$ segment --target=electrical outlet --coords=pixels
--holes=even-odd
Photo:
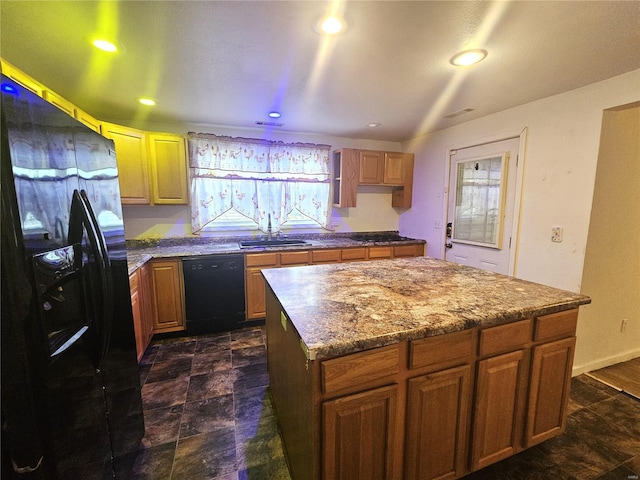
[[[623,319],[621,323],[621,327],[620,332],[625,332],[628,323],[628,319]]]
[[[551,241],[555,243],[559,243],[562,242],[563,238],[563,228],[561,227],[552,227],[551,234]]]
[[[441,229],[441,220],[438,219],[434,221],[434,229]]]

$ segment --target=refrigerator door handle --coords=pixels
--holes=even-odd
[[[96,355],[93,359],[95,370],[100,370],[109,347],[113,317],[113,289],[111,267],[105,240],[85,191],[74,190],[72,202],[69,226],[69,241],[75,243],[81,243],[83,226],[87,232],[92,251],[99,268],[100,286],[100,299],[93,299],[100,307],[96,313],[96,321],[94,326],[98,342]],[[82,262],[82,256],[80,252],[75,258]]]

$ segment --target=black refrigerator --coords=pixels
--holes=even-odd
[[[9,79],[1,76],[1,192],[2,196],[1,253],[1,369],[2,479],[82,479],[129,478],[144,432],[140,382],[137,362],[122,213],[114,143]]]

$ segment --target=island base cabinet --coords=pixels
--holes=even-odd
[[[520,350],[479,361],[477,368],[476,399],[472,435],[471,471],[474,471],[513,455],[521,448],[523,407],[523,398],[526,387],[528,366],[527,361],[528,350]]]
[[[396,434],[396,418],[398,395],[398,385],[393,385],[328,401],[323,404],[323,476],[324,480],[379,479],[393,479],[393,462]]]
[[[465,473],[468,414],[469,395],[471,372],[470,364],[408,380],[408,402],[405,451],[405,480],[456,479]]]
[[[525,447],[530,447],[564,432],[566,422],[567,406],[570,388],[571,376],[576,338],[573,337],[535,347],[533,351],[531,372],[531,379],[528,406],[527,426],[525,440]]]

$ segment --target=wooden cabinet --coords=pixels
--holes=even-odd
[[[151,291],[149,288],[149,270],[147,264],[137,270],[129,276],[131,295],[131,302],[132,306],[137,356],[138,362],[140,361],[153,336],[153,332],[151,298]]]
[[[187,161],[185,140],[184,136],[162,133],[147,133],[149,152],[151,179],[151,188],[154,204],[188,204],[188,186]]]
[[[525,447],[530,447],[559,434],[564,432],[566,424],[567,408],[576,338],[573,337],[537,346],[533,350],[527,418],[527,427],[525,435]]]
[[[18,83],[32,92],[39,96],[43,97],[44,88],[41,84],[30,77],[19,69],[10,64],[4,60],[0,60],[0,68],[5,76]]]
[[[368,247],[360,247],[340,249],[323,249],[296,251],[249,254],[245,255],[245,288],[246,320],[252,320],[265,318],[266,312],[265,289],[265,281],[261,273],[261,269],[297,266],[301,265],[334,263],[354,261],[387,259],[397,257],[424,256],[424,244],[409,245]]]
[[[364,150],[358,150],[359,168],[359,183],[365,185],[386,185],[405,186],[405,162],[409,159],[413,159],[413,154],[409,154],[396,152],[387,152]]]
[[[153,260],[148,264],[150,269],[150,281],[152,288],[152,309],[153,329],[154,333],[160,333],[185,330],[184,284],[182,268],[182,260],[177,260]]]
[[[396,422],[398,395],[398,385],[388,386],[328,401],[323,404],[323,470],[325,479],[347,480],[354,479],[394,479],[394,455],[398,432]]]
[[[281,424],[283,441],[293,476],[314,480],[347,478],[457,479],[563,432],[565,424],[578,309],[485,328],[478,327],[458,332],[404,342],[328,359],[312,359],[300,344],[300,339],[272,291],[267,293],[267,350],[273,402]]]
[[[77,120],[78,120],[86,126],[90,128],[94,131],[98,133],[102,133],[102,129],[101,122],[87,113],[78,108],[75,108],[75,115]]]
[[[120,186],[122,204],[149,204],[151,200],[149,181],[149,172],[145,132],[138,130],[107,123],[102,123],[102,134],[114,141],[118,168],[118,178]]]
[[[43,90],[43,98],[63,111],[72,117],[76,117],[75,107],[72,103],[49,90]]]
[[[527,377],[526,350],[519,350],[514,352],[483,360],[478,363],[472,447],[471,469],[476,470],[515,454],[520,448],[520,435],[522,431],[522,409]]]
[[[337,207],[356,207],[357,185],[385,185],[394,187],[392,194],[392,206],[399,208],[411,208],[414,157],[413,153],[388,152],[368,150],[340,149],[333,152],[333,168],[334,172],[333,189],[333,204]]]
[[[465,470],[468,411],[471,370],[470,364],[410,379],[408,383],[405,458],[405,479],[424,480],[461,477]]]
[[[383,183],[384,171],[384,152],[361,150],[358,151],[359,171],[359,176],[358,178],[359,184],[372,185],[378,185]]]
[[[264,318],[266,309],[265,294],[266,283],[261,273],[262,268],[276,268],[279,264],[279,254],[275,252],[270,253],[250,254],[245,255],[245,274],[246,316],[247,320]]]
[[[474,339],[473,330],[464,331],[412,341],[409,347],[409,368],[414,371],[424,371],[424,375],[409,379],[407,387],[407,401],[404,479],[432,479],[455,478],[463,475],[466,469],[468,428],[471,408],[470,395]]]
[[[333,192],[333,205],[340,208],[351,207],[355,207],[356,203],[358,179],[358,174],[359,170],[354,149],[341,149],[333,152],[333,182],[332,186]]]

